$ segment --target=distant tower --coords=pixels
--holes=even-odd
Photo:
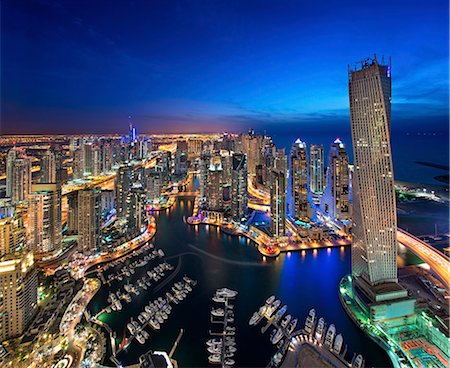
[[[8,152],[7,161],[7,165],[6,172],[7,170],[6,184],[7,192],[13,203],[25,202],[31,190],[32,176],[32,165],[31,158],[24,156],[23,153],[14,148]]]
[[[390,141],[391,101],[391,72],[390,65],[382,65],[376,59],[363,62],[361,68],[349,71],[349,90],[350,112],[354,159],[353,190],[353,221],[352,272],[354,276],[361,276],[373,285],[385,282],[397,281],[397,247],[396,232],[397,228],[392,157]]]
[[[128,193],[131,188],[133,178],[132,177],[133,173],[132,167],[128,165],[123,165],[119,167],[115,180],[116,202],[116,212],[118,218],[124,218],[126,215],[126,202]]]
[[[291,153],[291,190],[293,201],[293,213],[295,218],[300,219],[309,217],[308,211],[309,209],[307,185],[308,174],[307,171],[307,159],[306,144],[299,139],[298,138],[292,146]]]
[[[348,158],[345,146],[338,137],[331,146],[329,156],[327,174],[326,186],[324,194],[321,199],[320,207],[322,211],[333,219],[346,220],[350,218],[349,187],[349,173]]]
[[[310,190],[315,194],[319,195],[323,194],[324,188],[324,150],[323,145],[312,144],[310,148]]]

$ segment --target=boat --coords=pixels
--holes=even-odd
[[[216,295],[221,296],[223,296],[229,298],[235,298],[238,293],[237,291],[226,288],[221,288],[216,291]]]
[[[266,317],[269,318],[270,318],[277,308],[280,306],[281,302],[280,300],[276,300],[273,304],[268,307],[266,311]]]
[[[237,351],[237,348],[233,346],[226,346],[225,350],[230,352],[234,352],[233,353]]]
[[[160,313],[157,313],[155,316],[158,322],[161,324],[165,321],[164,320]]]
[[[277,366],[281,363],[281,362],[283,358],[283,354],[279,352],[277,353],[273,356],[272,360],[276,367]]]
[[[288,325],[292,317],[291,315],[287,315],[282,321],[281,323],[281,327],[286,328]]]
[[[318,324],[315,333],[315,338],[320,342],[322,342],[325,328],[325,321],[323,317],[321,317],[318,322]]]
[[[232,359],[225,359],[224,362],[226,366],[233,366],[235,363],[236,362]]]
[[[278,329],[275,334],[271,340],[272,344],[274,344],[274,345],[278,343],[281,339],[283,337],[283,333],[282,329]]]
[[[334,324],[331,324],[328,329],[326,334],[325,339],[324,345],[330,349],[332,348],[336,332],[336,328],[335,328]]]
[[[341,334],[338,334],[335,339],[334,342],[333,346],[333,350],[336,354],[340,354],[342,349],[343,343],[343,338]]]
[[[265,304],[267,305],[271,305],[275,300],[275,296],[273,295],[271,296],[266,300]]]
[[[221,354],[221,346],[208,346],[207,351],[209,352],[207,353],[214,354]]]
[[[222,343],[222,340],[217,338],[213,338],[215,339],[211,339],[206,342],[207,345],[212,346],[212,345]]]
[[[361,354],[357,354],[352,361],[352,367],[357,368],[363,368],[364,366],[364,359],[362,355]]]
[[[160,325],[159,322],[158,322],[154,319],[150,319],[149,322],[149,324],[153,329],[158,330],[160,329]]]
[[[136,337],[137,341],[141,344],[145,344],[145,339],[141,332],[138,332],[135,337]]]
[[[131,323],[131,322],[127,324],[127,328],[132,335],[134,335],[134,334],[136,330],[135,326]]]
[[[148,339],[149,337],[149,335],[147,331],[143,330],[141,331],[144,338],[144,339]]]
[[[287,328],[287,332],[291,335],[297,325],[298,320],[296,319],[295,319],[291,321]]]
[[[219,303],[223,303],[227,300],[224,297],[220,296],[213,296],[212,300],[215,302]]]
[[[138,319],[142,324],[145,324],[146,321],[142,314],[143,313],[139,314]]]
[[[213,354],[215,355],[210,355],[208,358],[209,363],[214,364],[220,364],[221,362],[221,356],[218,354]]]
[[[311,309],[309,312],[307,319],[306,317],[305,327],[305,331],[310,335],[312,335],[315,325],[316,318],[316,314],[315,309]]]
[[[285,304],[283,307],[276,312],[275,317],[275,321],[279,321],[286,311],[287,310],[287,306]]]
[[[249,325],[252,326],[257,324],[262,319],[262,315],[261,315],[257,312],[255,312],[252,316],[249,321]]]
[[[224,310],[222,308],[218,308],[216,309],[212,309],[211,314],[212,315],[217,317],[221,317],[224,316]]]

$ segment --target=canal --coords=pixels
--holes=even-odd
[[[353,352],[362,352],[366,359],[366,366],[391,366],[386,354],[354,325],[341,307],[338,297],[338,285],[341,278],[350,272],[350,248],[325,249],[287,254],[273,260],[264,261],[254,245],[244,238],[238,238],[223,234],[215,227],[202,225],[192,226],[185,223],[183,219],[192,213],[193,198],[180,197],[172,208],[157,214],[157,233],[153,241],[155,247],[163,249],[170,263],[177,268],[179,262],[179,274],[170,281],[167,286],[156,292],[157,284],[135,296],[131,304],[123,303],[123,311],[100,315],[100,319],[108,324],[117,334],[117,344],[120,344],[125,327],[132,317],[136,320],[138,315],[149,301],[168,292],[173,283],[180,280],[185,274],[199,282],[192,292],[183,302],[174,306],[169,319],[159,331],[150,331],[150,339],[143,346],[134,340],[128,348],[118,354],[117,358],[124,365],[136,363],[140,355],[151,349],[169,351],[182,327],[185,331],[174,356],[182,367],[204,367],[208,365],[205,343],[208,338],[208,330],[212,327],[209,313],[213,305],[211,298],[216,288],[229,287],[240,292],[234,303],[237,350],[236,367],[257,367],[266,366],[275,351],[268,334],[262,335],[258,326],[250,327],[248,323],[249,318],[268,297],[273,294],[288,306],[288,313],[299,319],[299,326],[303,324],[309,310],[315,308],[319,317],[323,316],[329,324],[334,322],[338,333],[342,333],[349,350],[348,358],[352,358]],[[123,290],[124,281],[114,281],[111,287],[104,284],[87,308],[93,315],[106,306],[109,291]],[[159,261],[155,260],[136,270],[136,274],[130,276],[130,283],[141,277]],[[106,356],[104,364],[113,365]]]

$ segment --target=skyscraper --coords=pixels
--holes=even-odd
[[[40,182],[43,183],[56,183],[56,160],[55,155],[51,150],[47,150],[44,154],[41,159],[40,166]]]
[[[85,251],[93,250],[99,247],[101,243],[101,235],[100,231],[101,227],[101,190],[93,187],[92,189],[78,190],[78,245],[80,250]]]
[[[354,276],[363,276],[371,285],[392,281],[397,282],[397,249],[396,232],[397,226],[392,157],[390,139],[391,101],[391,78],[389,65],[380,65],[376,59],[363,62],[361,68],[349,71],[349,92],[351,127],[354,156],[353,192],[353,222],[352,271]]]
[[[231,190],[232,190],[231,201],[232,205],[231,206],[232,216],[235,220],[239,221],[246,217],[247,211],[248,198],[247,191],[247,170],[246,155],[242,153],[234,153],[232,156],[232,171],[231,175],[232,179]]]
[[[33,184],[32,191],[28,198],[29,208],[28,214],[29,220],[29,241],[34,254],[41,254],[61,249],[62,235],[61,212],[61,200],[60,193],[56,184]]]
[[[12,208],[2,215],[0,217],[0,258],[6,254],[20,252],[26,249],[26,232],[25,228],[22,213],[15,211],[14,207],[10,207]]]
[[[272,234],[275,238],[286,236],[286,184],[287,168],[286,157],[284,153],[284,149],[279,149],[275,154],[274,165],[270,177],[270,226]]]
[[[298,138],[292,146],[291,153],[291,190],[293,202],[293,214],[295,218],[300,219],[309,217],[309,206],[308,201],[307,180],[308,176],[307,169],[307,159],[306,144],[299,139]]]
[[[321,210],[331,218],[331,219],[346,220],[350,218],[349,188],[349,175],[348,158],[345,146],[338,137],[331,146],[328,163],[326,187],[320,203]]]
[[[321,195],[324,190],[324,152],[323,145],[312,144],[310,147],[310,163],[309,167],[310,173],[310,189],[314,194]]]
[[[146,196],[145,192],[140,183],[135,183],[128,194],[127,199],[127,207],[126,214],[127,226],[130,231],[141,229],[144,225],[146,220]]]
[[[132,179],[133,173],[132,166],[128,165],[121,165],[118,170],[115,180],[116,202],[116,212],[118,218],[124,218],[126,215],[126,203],[128,192],[130,191],[132,183]]]
[[[14,148],[8,151],[6,173],[7,174],[6,181],[6,192],[8,197],[10,197],[13,203],[25,202],[31,190],[32,176],[32,167],[31,158],[25,156],[22,151]]]
[[[17,255],[8,255],[0,258],[0,288],[1,292],[0,313],[0,341],[2,341],[19,336],[24,332],[37,310],[37,294],[38,280],[32,253]]]

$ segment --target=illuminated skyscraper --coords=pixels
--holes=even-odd
[[[14,148],[8,152],[7,158],[6,175],[7,173],[6,182],[6,193],[7,197],[11,198],[12,202],[15,203],[26,201],[31,190],[32,176],[32,167],[31,158],[25,156],[21,150]]]
[[[0,294],[1,298],[0,307],[0,341],[2,341],[20,336],[28,326],[37,310],[37,294],[38,280],[36,271],[34,265],[33,255],[31,253],[19,255],[8,255],[0,258]]]
[[[324,194],[321,199],[320,206],[322,211],[332,219],[347,220],[350,218],[349,187],[349,175],[348,158],[345,146],[338,137],[331,146],[328,163],[326,186]]]
[[[55,155],[51,150],[47,150],[43,156],[42,156],[40,164],[40,182],[43,183],[56,183],[56,160]]]
[[[21,212],[17,212],[13,206],[8,206],[7,208],[3,207],[1,208],[0,221],[0,258],[6,254],[20,252],[26,249],[26,232],[23,219]]]
[[[116,212],[118,218],[124,218],[126,215],[126,203],[128,192],[130,191],[133,179],[133,171],[132,166],[128,165],[123,165],[119,167],[115,180],[116,202]]]
[[[29,206],[28,216],[29,228],[29,240],[31,248],[36,255],[61,249],[62,235],[61,212],[61,196],[56,184],[34,184],[32,187],[32,192],[29,196],[28,200]]]
[[[324,190],[324,152],[323,145],[312,144],[310,147],[310,162],[309,166],[310,176],[310,190],[315,194],[321,195]]]
[[[174,173],[176,175],[184,175],[187,173],[188,167],[188,143],[185,141],[178,141],[177,144],[176,153],[175,151]]]
[[[353,222],[352,271],[354,276],[362,276],[369,282],[374,285],[385,282],[397,281],[397,247],[396,232],[397,226],[395,196],[393,181],[393,169],[390,138],[391,102],[391,83],[390,66],[379,64],[377,59],[362,62],[361,68],[349,71],[349,90],[350,112],[354,159],[353,190]]]
[[[212,161],[208,170],[207,178],[207,182],[205,194],[205,198],[206,200],[205,205],[208,210],[219,211],[223,211],[223,170],[221,162],[219,157],[217,162]]]
[[[93,250],[99,247],[101,243],[101,190],[96,188],[91,189],[81,190],[78,191],[78,245],[80,250],[85,251]]]
[[[282,237],[286,235],[286,184],[287,168],[286,157],[284,153],[284,149],[279,149],[275,154],[274,165],[270,177],[270,224],[272,235],[277,238]]]
[[[234,153],[232,156],[232,169],[231,174],[232,178],[231,191],[232,189],[231,201],[232,205],[231,206],[232,216],[235,220],[239,221],[246,217],[247,211],[248,198],[247,191],[247,174],[246,155],[242,153]]]
[[[141,229],[145,225],[146,219],[146,195],[144,190],[140,184],[135,183],[129,192],[127,198],[127,209],[126,214],[127,226],[129,230],[134,230]]]
[[[307,185],[308,174],[307,169],[307,159],[306,144],[299,139],[297,139],[293,145],[291,151],[291,188],[293,203],[293,214],[295,218],[300,219],[309,217],[309,209]]]
[[[160,199],[165,182],[165,178],[162,167],[158,165],[152,168],[146,169],[146,197],[148,201],[154,203],[158,203]]]

